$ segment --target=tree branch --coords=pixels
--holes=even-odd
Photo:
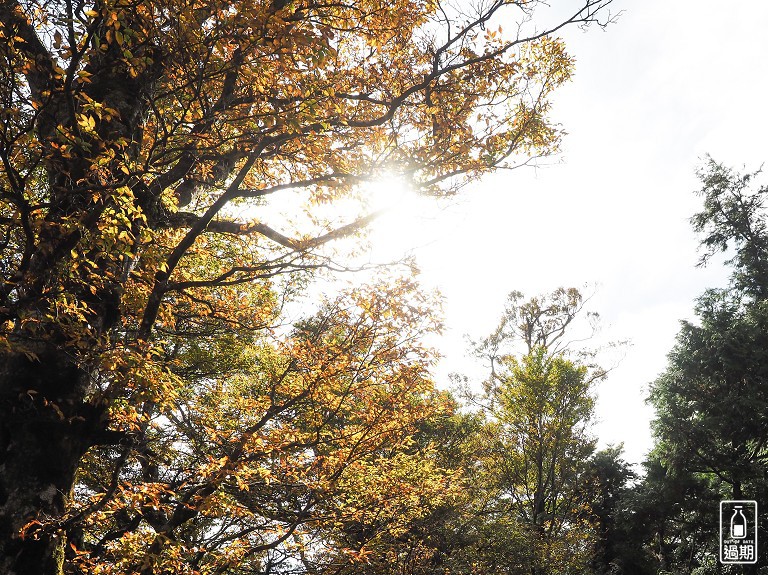
[[[243,235],[260,234],[270,239],[281,246],[297,251],[305,251],[319,246],[333,240],[348,236],[362,229],[383,214],[385,210],[379,210],[326,233],[312,238],[296,239],[288,237],[271,227],[259,221],[241,222],[230,220],[212,220],[205,227],[203,231],[236,235]],[[168,216],[168,222],[171,227],[199,227],[201,220],[205,217],[187,212],[179,212]]]

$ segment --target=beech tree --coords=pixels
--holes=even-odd
[[[413,451],[411,438],[419,422],[449,408],[433,388],[427,372],[431,357],[414,339],[433,321],[427,307],[406,300],[415,294],[406,290],[399,294],[381,285],[373,289],[360,289],[329,302],[313,317],[299,323],[289,336],[264,338],[241,333],[207,350],[184,350],[183,377],[163,401],[162,416],[151,419],[140,444],[95,447],[86,456],[71,510],[58,524],[69,532],[69,565],[76,573],[212,573],[287,572],[300,563],[306,571],[318,572],[347,563],[355,565],[365,560],[376,539],[396,531],[425,511],[416,501],[439,502],[444,496],[444,474],[432,461],[429,448]],[[339,544],[334,535],[340,525],[364,525],[374,518],[377,528]]]
[[[582,0],[562,22],[536,27],[538,2],[484,2],[469,6],[423,1],[328,3],[301,0],[246,3],[173,0],[1,0],[0,5],[0,343],[0,572],[18,574],[61,574],[66,548],[79,550],[74,525],[109,508],[111,497],[80,509],[75,503],[83,458],[111,446],[113,471],[103,470],[100,489],[115,494],[126,466],[147,480],[186,458],[172,455],[160,466],[147,444],[158,416],[172,421],[174,397],[205,391],[191,384],[202,351],[215,351],[223,333],[257,334],[277,320],[273,301],[303,272],[329,264],[319,249],[323,244],[364,227],[373,215],[323,217],[341,199],[364,196],[365,183],[384,174],[398,174],[424,193],[447,194],[471,177],[555,150],[561,133],[547,118],[549,95],[571,75],[572,63],[556,33],[565,25],[608,22],[607,0]],[[190,499],[159,496],[158,516],[114,510],[112,532],[93,535],[100,550],[125,537],[154,533],[141,573],[160,573],[165,544],[180,545],[180,529],[219,493],[217,480]],[[307,217],[297,225],[265,221],[266,206],[284,204],[289,190],[302,192]],[[231,462],[196,472],[225,481]],[[203,420],[185,424],[184,434],[199,434]],[[273,407],[260,405],[266,420],[276,415]]]

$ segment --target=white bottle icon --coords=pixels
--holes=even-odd
[[[730,520],[731,530],[731,537],[739,539],[747,537],[747,521],[742,511],[742,506],[738,505],[734,507],[734,512]]]

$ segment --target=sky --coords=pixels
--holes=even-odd
[[[460,197],[444,204],[417,203],[376,223],[370,237],[376,253],[409,252],[417,259],[422,285],[442,291],[446,331],[435,344],[443,355],[436,377],[445,382],[448,372],[477,373],[478,368],[466,355],[465,334],[480,338],[497,324],[507,293],[517,289],[531,296],[563,286],[586,287],[585,293],[594,293],[588,307],[602,316],[601,341],[631,339],[623,358],[597,390],[596,423],[593,430],[601,446],[623,442],[627,461],[638,463],[652,446],[650,427],[653,410],[644,402],[649,385],[664,368],[681,320],[693,318],[694,299],[707,288],[726,286],[728,271],[719,263],[698,269],[698,242],[687,220],[700,209],[695,172],[705,154],[735,168],[757,169],[767,158],[768,111],[765,104],[768,87],[768,1],[738,0],[726,3],[707,0],[616,0],[611,10],[623,12],[617,22],[606,29],[569,30],[562,34],[577,64],[573,80],[556,95],[551,118],[566,130],[561,154],[534,167],[490,175],[465,189]]]

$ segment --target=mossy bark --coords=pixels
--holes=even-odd
[[[0,573],[7,575],[61,575],[65,543],[63,531],[55,527],[66,511],[79,461],[89,446],[88,426],[93,424],[84,413],[87,385],[86,374],[63,353],[48,350],[32,358],[22,355],[7,355],[0,359],[0,483]]]

